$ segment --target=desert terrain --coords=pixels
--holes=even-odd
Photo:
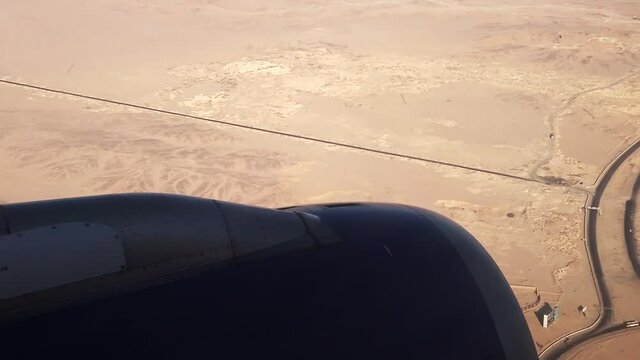
[[[438,211],[463,225],[485,246],[507,277],[520,301],[539,352],[563,335],[588,326],[597,319],[599,304],[589,266],[584,239],[584,203],[602,171],[612,159],[640,136],[640,19],[640,4],[633,1],[444,1],[339,1],[115,0],[0,1],[0,203],[119,192],[169,192],[272,207],[321,202],[378,201],[410,204]],[[544,330],[534,312],[546,302],[559,306],[561,320]],[[313,138],[319,141],[267,133],[256,128]],[[576,309],[582,305],[589,309],[584,315]]]
[[[602,360],[615,359],[633,359],[637,356],[639,348],[640,332],[636,332],[618,333],[605,336],[584,347],[577,348],[562,358],[571,359]]]

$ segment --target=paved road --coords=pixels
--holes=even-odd
[[[600,313],[598,318],[591,326],[570,333],[555,341],[540,354],[540,359],[556,359],[572,348],[596,337],[613,331],[620,330],[620,324],[612,324],[612,302],[604,276],[598,252],[596,237],[596,229],[598,213],[594,211],[585,210],[585,235],[587,246],[587,252],[596,290],[598,294],[600,305]],[[629,147],[621,153],[606,167],[597,180],[594,193],[587,201],[587,207],[599,207],[603,193],[615,173],[624,161],[640,147],[640,138]]]
[[[618,337],[629,333],[633,331],[640,331],[640,328],[636,327],[631,328],[627,328],[622,324],[615,324],[600,332],[595,336],[590,337],[589,339],[571,347],[570,351],[563,353],[564,356],[568,356],[568,359],[578,359],[582,358],[582,355],[589,353],[592,347],[598,348],[600,342]]]
[[[625,232],[625,240],[626,242],[628,255],[637,277],[640,278],[640,260],[638,259],[637,248],[637,241],[636,234],[637,230],[634,225],[635,219],[637,214],[638,196],[640,189],[640,175],[636,178],[630,199],[625,204],[624,226]]]

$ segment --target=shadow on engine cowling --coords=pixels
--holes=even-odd
[[[350,203],[293,207],[275,211],[293,212],[304,218],[307,227],[318,221],[324,231],[309,231],[316,244],[310,248],[288,243],[210,266],[188,276],[166,283],[110,296],[7,324],[0,331],[3,353],[12,358],[138,358],[231,359],[406,359],[421,358],[444,359],[537,359],[536,353],[524,317],[505,279],[489,255],[469,233],[448,219],[427,210],[398,205]],[[334,240],[321,239],[323,232]]]

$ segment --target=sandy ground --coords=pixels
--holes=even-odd
[[[597,221],[596,233],[598,241],[598,251],[603,271],[605,281],[611,300],[611,307],[605,310],[611,313],[611,325],[621,325],[626,321],[640,319],[640,309],[637,304],[640,300],[640,283],[631,263],[625,237],[625,206],[626,201],[630,199],[633,193],[632,189],[640,173],[640,153],[636,151],[622,165],[612,178],[604,193],[600,206],[601,211]],[[567,352],[561,359],[632,359],[637,358],[637,352],[640,347],[638,343],[640,333],[637,328],[630,328],[597,337]]]
[[[640,282],[634,270],[629,256],[625,238],[624,218],[625,214],[625,202],[631,198],[633,186],[640,173],[640,152],[635,152],[616,173],[612,178],[610,183],[603,195],[603,200],[600,205],[602,211],[597,224],[597,238],[602,239],[599,244],[598,249],[606,282],[608,286],[612,302],[613,311],[612,318],[613,322],[620,323],[626,320],[640,319]]]
[[[253,126],[257,126],[475,167],[536,180],[531,182],[224,127],[211,123],[69,96],[0,84],[0,201],[8,202],[112,192],[155,191],[195,195],[268,206],[335,201],[378,201],[407,203],[439,211],[467,227],[491,253],[514,287],[537,288],[543,302],[560,305],[561,321],[543,330],[532,311],[525,313],[539,350],[563,334],[594,322],[595,311],[584,317],[575,310],[579,304],[594,309],[597,304],[582,239],[584,195],[608,161],[639,134],[640,111],[640,21],[632,19],[640,10],[633,1],[565,1],[350,1],[226,1],[64,0],[53,2],[29,0],[17,2],[3,0],[0,15],[0,78]],[[531,292],[518,290],[520,304],[530,304]]]
[[[638,234],[638,232],[640,228],[640,213],[638,213],[639,210],[637,206],[636,209],[636,216],[634,217],[632,226],[635,233],[633,237],[635,238],[636,246],[636,259],[640,259],[640,234]],[[639,201],[640,203],[640,194],[636,193],[635,199],[636,205]]]
[[[640,350],[640,331],[631,331],[608,335],[596,341],[590,343],[586,346],[577,348],[569,352],[563,359],[570,360],[576,359],[595,360],[624,359],[636,359]]]

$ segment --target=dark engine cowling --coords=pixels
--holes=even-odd
[[[400,205],[358,203],[303,206],[277,210],[257,208],[205,199],[155,194],[128,194],[5,205],[1,209],[0,254],[5,243],[5,259],[13,265],[0,272],[0,312],[0,343],[7,358],[81,358],[290,359],[416,359],[537,359],[528,327],[509,285],[489,255],[471,235],[455,223],[431,211]],[[50,258],[54,259],[27,266],[28,258]],[[53,249],[39,255],[32,243]],[[97,251],[87,244],[97,238],[103,250]],[[112,258],[99,266],[103,252]],[[77,261],[89,257],[87,264]]]

